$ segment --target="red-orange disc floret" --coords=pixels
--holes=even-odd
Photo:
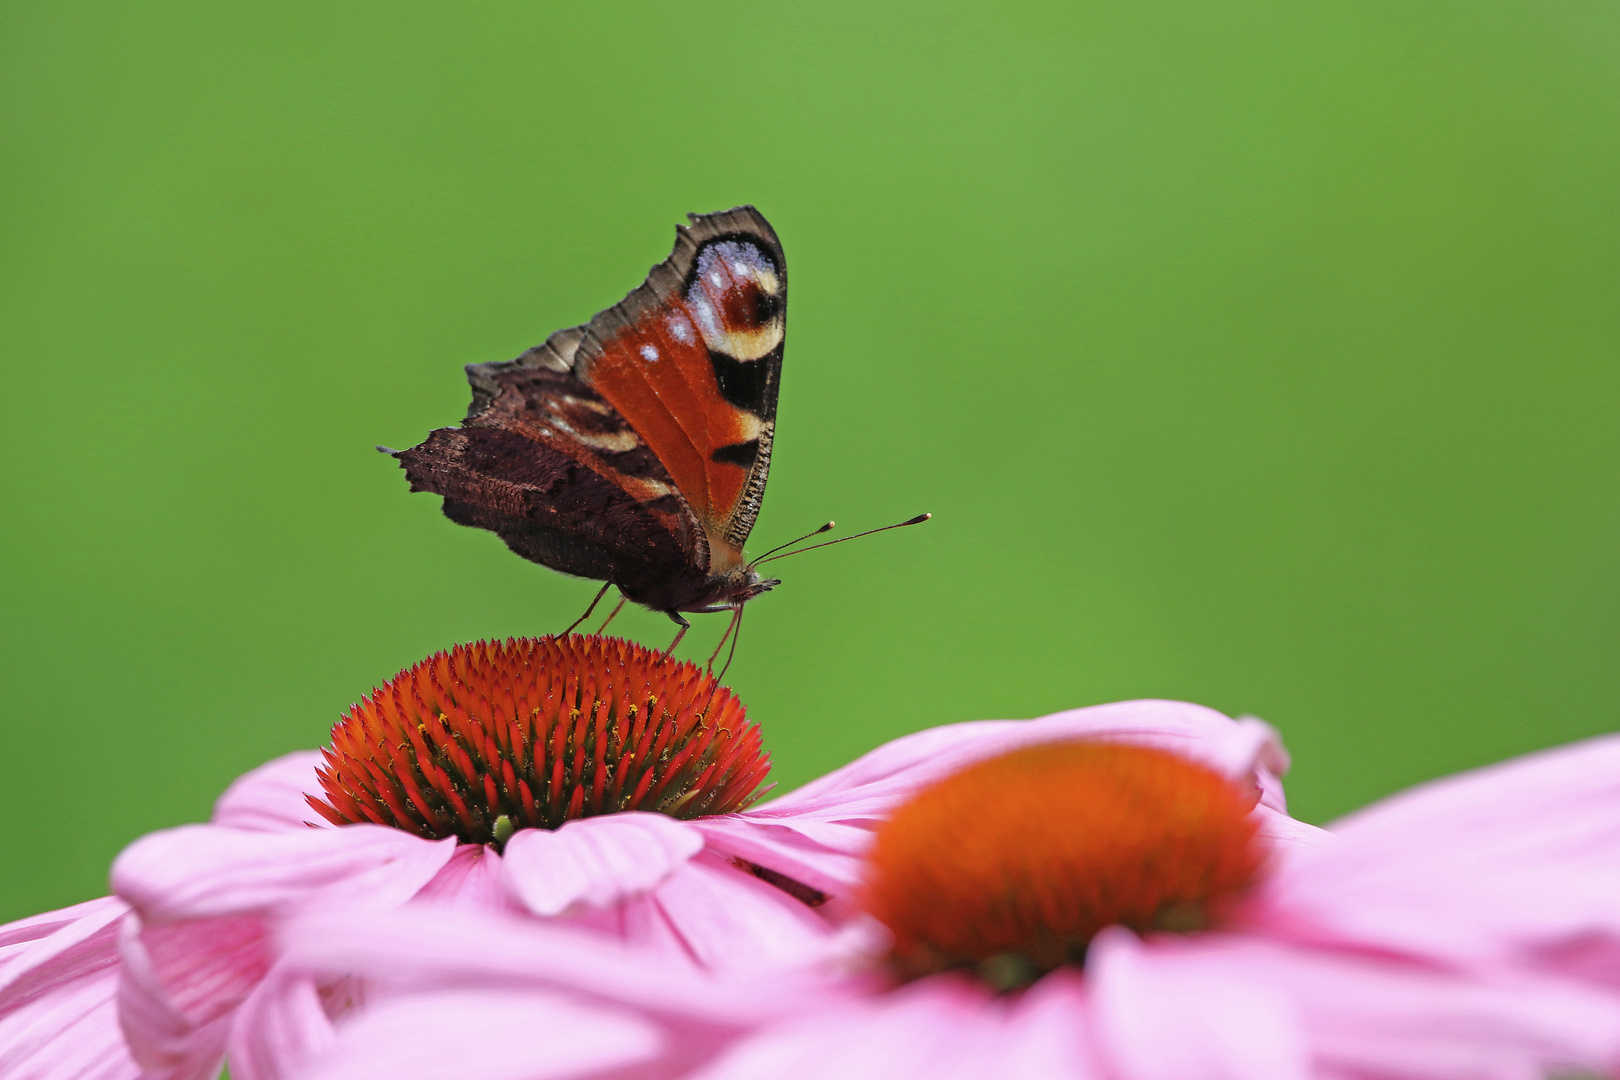
[[[474,643],[436,654],[400,674],[351,709],[335,727],[318,774],[325,798],[307,796],[310,805],[332,824],[373,823],[394,826],[431,838],[454,836],[472,844],[503,840],[513,830],[526,827],[555,828],[568,819],[629,810],[655,811],[686,819],[741,810],[758,798],[771,763],[739,700],[702,669],[616,638],[573,635]]]
[[[1001,988],[1022,985],[1064,964],[1081,962],[1090,939],[1106,925],[1121,924],[1140,931],[1197,929],[1256,878],[1263,856],[1249,812],[1255,799],[1214,771],[1162,750],[1093,740],[1027,747],[968,767],[920,793],[896,811],[876,836],[863,903],[894,934],[893,963],[901,977],[916,977],[951,968],[973,969]]]

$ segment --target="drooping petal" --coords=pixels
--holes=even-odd
[[[245,978],[228,963],[218,964],[217,957],[230,954],[229,949],[212,952],[194,964],[185,957],[180,965],[181,993],[194,989],[200,991],[182,1004],[176,1002],[167,990],[158,966],[142,941],[138,917],[131,915],[121,927],[117,1016],[134,1058],[141,1064],[143,1080],[205,1080],[218,1074],[230,1025],[230,1009],[241,1000],[244,986],[251,987],[251,975]],[[208,977],[217,973],[225,976],[222,994],[210,997]],[[188,970],[198,973],[198,981],[188,982],[183,977]],[[257,963],[258,955],[249,948],[249,958]],[[189,1016],[184,1005],[192,1006]]]
[[[1307,1043],[1292,1002],[1278,989],[1238,968],[1201,963],[1203,957],[1147,947],[1129,930],[1112,926],[1096,936],[1087,952],[1087,970],[1097,1046],[1114,1074],[1134,1080],[1241,1080],[1252,1077],[1268,1080],[1307,1080],[1311,1076]]]
[[[447,1077],[477,1077],[481,1080],[531,1080],[592,1075],[644,1061],[658,1054],[664,1043],[658,1028],[627,1011],[573,1003],[560,994],[531,990],[487,990],[467,988],[379,1002],[339,1030],[336,1045],[307,1071],[296,1074],[300,1080],[443,1080]]]
[[[1409,1077],[1430,1080],[1525,1080],[1547,1076],[1593,1074],[1611,1075],[1620,1058],[1620,1000],[1564,980],[1508,971],[1459,973],[1380,954],[1303,946],[1235,934],[1213,934],[1190,940],[1159,939],[1139,951],[1143,966],[1160,969],[1162,981],[1186,982],[1188,970],[1202,970],[1205,983],[1218,987],[1221,974],[1250,980],[1288,998],[1319,1074],[1335,1077]],[[1147,1003],[1175,1024],[1179,1011],[1194,1012],[1205,1006],[1159,997]],[[1098,984],[1099,1000],[1111,988]]]
[[[139,914],[126,922],[120,945],[119,1015],[133,1053],[146,1069],[169,1080],[209,1077],[216,1070],[230,1030],[232,1012],[249,996],[275,960],[267,929],[273,916],[323,906],[364,912],[401,904],[421,889],[454,853],[454,841],[430,842],[396,830],[375,826],[271,832],[208,825],[167,830],[137,840],[114,862],[113,887]]]
[[[1261,895],[1256,920],[1303,936],[1356,941],[1469,963],[1538,963],[1620,985],[1620,736],[1606,736],[1425,784],[1358,812],[1330,827],[1336,839],[1287,859]]]
[[[216,825],[255,831],[302,831],[312,824],[318,827],[329,827],[321,816],[309,806],[305,795],[322,791],[315,769],[322,759],[319,751],[296,751],[275,759],[237,778],[216,801],[211,821]]]
[[[318,903],[346,903],[369,909],[393,907],[418,892],[444,865],[454,853],[455,840],[428,841],[399,830],[378,826],[352,826],[339,829],[304,829],[288,832],[266,832],[201,825],[165,830],[139,839],[120,855],[112,868],[113,889],[149,923],[281,910]]]
[[[553,916],[578,908],[600,907],[649,891],[670,876],[703,848],[703,835],[687,824],[657,813],[628,812],[567,821],[558,830],[521,829],[508,840],[503,855],[502,872],[510,888],[536,915]]]
[[[129,1080],[140,1072],[119,1029],[116,1010],[118,925],[128,908],[110,896],[0,926],[0,1075],[10,1080]]]

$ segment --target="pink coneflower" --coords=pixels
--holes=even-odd
[[[1120,1078],[1256,1077],[1519,1078],[1620,1067],[1620,1000],[1612,967],[1605,986],[1586,977],[1620,940],[1620,894],[1614,890],[1620,845],[1620,739],[1611,737],[1432,785],[1370,809],[1334,827],[1327,842],[1278,850],[1248,828],[1239,797],[1201,767],[1148,751],[1072,744],[1011,754],[960,772],[923,791],[880,829],[867,878],[865,906],[886,929],[886,946],[874,956],[892,975],[882,987],[853,982],[845,1005],[759,1032],[697,1075],[712,1080],[757,1076],[866,1075],[879,1060],[887,1078],[950,1076],[958,1061],[1031,1063],[1027,1075]]]
[[[803,954],[830,931],[826,921],[792,892],[811,892],[784,874],[773,875],[786,892],[709,844],[692,822],[742,809],[757,796],[770,764],[737,698],[700,669],[615,639],[572,637],[474,644],[436,655],[402,673],[351,710],[334,728],[332,745],[322,752],[290,755],[241,778],[221,799],[211,823],[159,832],[134,843],[113,866],[114,890],[133,910],[123,932],[120,1016],[134,1054],[151,1075],[180,1079],[213,1075],[240,1009],[280,980],[270,930],[276,920],[308,911],[376,913],[406,904],[524,918],[562,918],[701,968],[746,966]]]
[[[524,925],[432,924],[406,911],[366,926],[312,919],[286,929],[290,962],[310,970],[372,979],[376,996],[332,1025],[323,1013],[303,1064],[272,1075],[337,1077],[336,1068],[389,1054],[391,1080],[433,1075],[413,1061],[445,1063],[460,1035],[412,1024],[455,995],[495,989],[528,1000],[531,1031],[568,1031],[559,1003],[640,1022],[636,1076],[726,1080],[761,1077],[1027,1077],[1042,1080],[1198,1080],[1202,1078],[1516,1080],[1567,1074],[1613,1074],[1620,1062],[1620,992],[1611,962],[1620,933],[1620,737],[1608,737],[1425,786],[1351,817],[1315,843],[1278,844],[1246,788],[1204,764],[1157,747],[1067,739],[979,759],[921,787],[877,825],[852,932],[816,983],[801,966],[771,979],[681,986],[676,1004],[659,996],[662,961],[603,967],[584,979],[553,963],[527,974],[524,960],[546,949]],[[481,1041],[479,1076],[587,1076],[591,1068],[545,1067],[534,1039],[515,1034]],[[603,1055],[613,1042],[582,1027],[576,1053]],[[693,1041],[683,1030],[722,1031],[744,1029],[741,1037]],[[735,1006],[739,984],[750,990],[748,1010]]]

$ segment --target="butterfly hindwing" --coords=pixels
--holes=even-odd
[[[493,530],[519,555],[569,574],[618,582],[630,589],[654,584],[680,568],[706,562],[706,539],[655,458],[614,409],[570,373],[513,363],[469,366],[475,389],[474,410],[461,428],[438,429],[421,445],[398,455],[415,490],[427,490],[445,496],[444,513],[455,522]]]

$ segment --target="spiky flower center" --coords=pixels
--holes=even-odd
[[[1082,962],[1087,944],[1105,926],[1118,923],[1140,931],[1200,929],[1219,916],[1223,907],[1254,880],[1263,859],[1250,816],[1254,800],[1219,774],[1171,753],[1144,747],[1093,741],[1030,746],[971,766],[926,789],[898,809],[877,835],[864,894],[865,907],[893,932],[893,967],[906,979],[956,967],[972,970],[1001,990],[1021,986],[1062,965]]]
[[[732,692],[692,663],[676,661],[621,639],[573,635],[475,643],[432,655],[376,690],[335,725],[318,774],[325,799],[308,795],[309,804],[332,824],[374,823],[398,827],[432,839],[453,836],[470,843],[502,842],[518,827],[555,828],[568,819],[629,810],[654,811],[685,819],[740,810],[756,799],[770,766],[757,730]]]

